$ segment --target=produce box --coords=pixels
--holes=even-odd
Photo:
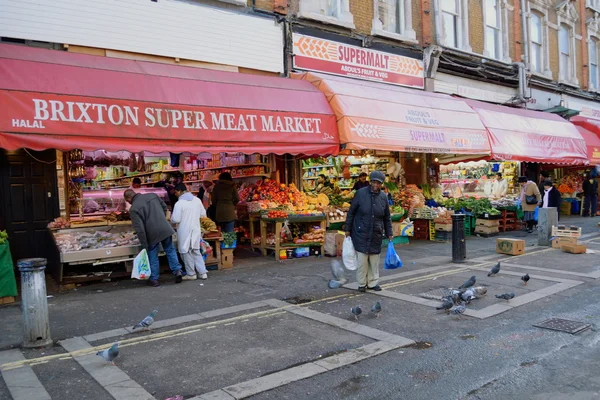
[[[452,230],[452,223],[447,224],[435,223],[435,229],[436,231],[447,232],[451,232]]]
[[[298,258],[307,257],[310,255],[310,248],[308,247],[299,247],[301,248],[296,248],[294,251],[294,257]]]
[[[571,215],[571,207],[572,209],[571,203],[564,201],[566,202],[562,202],[560,208],[560,214],[563,215]]]
[[[345,234],[341,233],[336,235],[335,240],[336,250],[336,254],[338,257],[342,255],[343,246],[343,242],[345,238]]]
[[[452,224],[452,219],[450,218],[434,218],[434,223],[439,224]]]
[[[525,254],[525,241],[520,239],[502,238],[496,238],[496,252],[500,254],[515,255]]]
[[[286,259],[288,258],[287,255],[287,251],[285,250],[280,250],[280,252],[279,256],[280,260]]]
[[[561,246],[562,251],[574,254],[582,254],[586,253],[587,249],[588,248],[584,245],[578,244],[566,244]]]
[[[451,240],[452,234],[451,232],[447,231],[437,231],[435,235],[435,239],[433,239],[437,242],[447,242]]]
[[[499,231],[499,226],[496,226],[490,227],[478,225],[475,229],[475,233],[484,234],[489,234],[498,233]]]
[[[411,222],[403,222],[400,224],[401,228],[401,232],[400,236],[414,236],[414,224]]]
[[[233,266],[233,260],[234,258],[233,253],[233,249],[222,249],[221,252],[221,268],[226,269],[232,268]]]
[[[552,229],[552,236],[561,237],[573,237],[577,238],[581,237],[582,233],[582,228],[580,227],[572,226],[568,228],[562,225],[557,225],[559,226],[553,226]]]
[[[395,222],[399,222],[403,218],[403,214],[399,214],[393,213],[391,215],[391,221]]]
[[[577,244],[577,238],[573,237],[553,237],[551,240],[552,244],[552,248],[560,249],[564,245],[572,245]]]
[[[393,235],[394,237],[401,236],[402,234],[402,223],[398,222],[392,222],[392,229]]]
[[[476,226],[493,227],[498,227],[500,222],[498,219],[487,219],[477,218],[476,221]]]

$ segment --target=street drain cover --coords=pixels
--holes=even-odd
[[[574,321],[557,318],[551,318],[540,323],[532,325],[540,328],[560,331],[565,332],[572,334],[579,333],[591,327],[591,325],[577,321]]]
[[[438,288],[440,289],[435,289],[424,293],[418,294],[418,296],[424,298],[432,300],[437,300],[441,301],[444,297],[449,295],[452,293],[450,289],[444,288]]]

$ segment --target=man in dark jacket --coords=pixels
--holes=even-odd
[[[597,212],[598,188],[598,182],[588,173],[586,176],[586,180],[584,181],[582,186],[584,195],[584,205],[583,216],[595,217]]]
[[[544,190],[542,196],[541,207],[544,208],[554,207],[557,211],[558,220],[560,220],[560,209],[562,198],[560,193],[557,188],[553,186],[552,180],[548,179],[543,182]]]
[[[158,281],[160,270],[158,255],[159,249],[159,244],[162,244],[163,249],[166,254],[170,267],[174,274],[176,283],[182,283],[182,273],[176,250],[173,244],[172,236],[175,232],[166,217],[167,211],[167,205],[155,194],[136,194],[134,190],[129,189],[124,192],[124,199],[132,205],[129,211],[133,227],[143,248],[147,250],[151,271],[151,276],[147,284],[154,287],[160,286]]]
[[[392,226],[389,206],[386,194],[381,190],[385,177],[381,171],[373,171],[370,175],[370,186],[357,190],[348,213],[345,225],[346,236],[351,237],[358,257],[357,279],[359,286],[359,291],[365,292],[367,288],[376,291],[382,290],[378,284],[379,276],[379,262],[384,233],[389,239],[393,240]]]

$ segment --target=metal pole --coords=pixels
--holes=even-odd
[[[457,263],[461,263],[465,262],[466,256],[465,226],[465,214],[455,214],[451,216],[452,220],[452,262]]]
[[[45,276],[44,270],[46,269],[47,259],[43,258],[31,258],[17,260],[17,265],[20,271],[21,277],[21,307],[23,319],[24,336],[23,347],[29,348],[46,346],[52,344],[50,336],[48,310]]]

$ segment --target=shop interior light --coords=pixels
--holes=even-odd
[[[440,161],[439,160],[437,157],[433,160],[436,162]]]
[[[415,158],[415,162],[419,162],[420,159],[419,158]]]

